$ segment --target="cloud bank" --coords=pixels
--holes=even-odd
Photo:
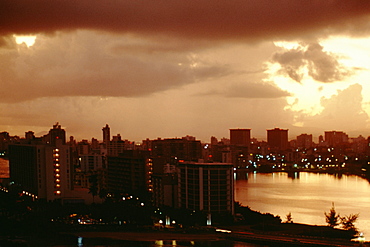
[[[354,84],[343,90],[337,90],[337,94],[333,95],[327,98],[323,97],[321,100],[321,104],[324,108],[322,112],[314,116],[304,118],[305,127],[319,126],[328,130],[332,129],[339,130],[343,130],[344,125],[348,131],[349,130],[366,129],[368,126],[369,115],[363,110],[362,101],[362,95],[361,95],[363,87],[359,84]]]
[[[259,82],[261,83],[251,82],[245,82],[243,83],[234,83],[231,85],[225,86],[221,89],[213,89],[206,93],[200,94],[197,95],[206,96],[223,96],[228,98],[263,99],[283,98],[291,95],[287,92],[279,88],[272,83],[265,83]]]
[[[319,0],[307,1],[285,0],[278,1],[260,0],[226,0],[216,1],[200,0],[196,1],[178,0],[139,1],[135,0],[83,0],[75,1],[55,0],[51,1],[45,0],[1,0],[0,5],[0,21],[1,25],[0,34],[5,35],[13,34],[46,33],[83,29],[98,30],[119,33],[134,33],[146,35],[154,35],[163,34],[183,37],[205,39],[260,39],[279,38],[291,36],[324,33],[349,32],[353,34],[359,34],[369,30],[368,14],[370,13],[370,2],[366,0],[347,1],[339,0],[323,1]]]
[[[28,48],[24,46],[17,49],[14,41],[7,41],[7,48],[0,49],[0,60],[2,64],[0,71],[0,83],[2,87],[0,94],[0,102],[13,102],[29,100],[44,97],[80,96],[125,97],[139,97],[197,82],[225,76],[236,72],[231,68],[223,64],[211,63],[192,58],[188,52],[184,52],[180,46],[177,51],[153,49],[158,44],[154,43],[134,51],[127,51],[121,47],[131,46],[135,39],[101,34],[85,31],[80,31],[73,34],[60,33],[51,39],[44,36],[39,36],[34,46]],[[156,50],[149,52],[143,48]]]

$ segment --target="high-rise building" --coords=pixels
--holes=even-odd
[[[228,155],[231,160],[230,162],[233,163],[234,167],[241,167],[245,165],[246,159],[250,150],[251,144],[250,129],[230,129],[230,142],[229,155]],[[227,154],[224,151],[223,154]]]
[[[8,132],[0,132],[0,152],[1,154],[5,154],[5,152],[8,148],[9,142],[10,144],[10,139],[11,139]]]
[[[33,197],[49,201],[58,200],[62,200],[71,196],[71,192],[73,188],[73,166],[71,163],[70,147],[65,144],[65,132],[61,129],[60,125],[55,125],[48,134],[49,138],[46,143],[39,142],[34,144],[30,142],[29,144],[15,144],[9,146],[9,155],[10,177],[11,181],[18,185],[23,190],[25,194]]]
[[[325,141],[327,146],[329,146],[333,147],[344,143],[348,143],[348,135],[345,133],[341,131],[325,131]]]
[[[152,157],[163,157],[166,163],[170,162],[174,159],[178,160],[193,161],[197,161],[202,158],[202,153],[201,142],[193,137],[194,138],[186,137],[181,138],[167,139],[159,139],[151,141],[152,153]]]
[[[108,148],[110,140],[110,128],[108,124],[106,124],[105,128],[104,126],[102,130],[103,132],[103,143],[104,143],[106,148]]]
[[[61,140],[61,144],[66,144],[66,135],[65,130],[61,128],[61,125],[57,122],[49,132],[47,136],[46,134],[46,139],[47,143],[50,143],[50,145],[55,146],[57,141],[60,142],[57,140]]]
[[[278,150],[285,150],[289,147],[288,138],[288,129],[285,129],[275,128],[273,129],[267,130],[267,138],[268,146],[273,149]]]
[[[151,178],[152,172],[152,160],[149,155],[150,154],[148,151],[138,150],[125,150],[116,156],[107,156],[108,164],[108,172],[107,185],[109,192],[118,193],[126,193],[138,195],[148,195],[152,190]]]
[[[308,148],[312,147],[313,142],[312,139],[312,134],[308,135],[309,134],[302,134],[298,136],[297,137],[297,142],[296,146],[299,148]]]
[[[112,140],[109,143],[107,154],[110,156],[117,156],[125,150],[133,150],[134,148],[134,142],[131,142],[127,140],[122,140],[121,135],[119,134],[116,135],[118,136],[113,136]]]
[[[177,192],[178,184],[177,173],[166,173],[164,174],[154,174],[152,177],[153,184],[153,188],[152,201],[153,205],[158,207],[162,206],[177,207],[177,202],[178,190]]]
[[[30,140],[35,139],[34,132],[33,131],[29,131],[25,133],[25,139]]]
[[[229,213],[233,214],[234,210],[234,198],[233,165],[229,163],[207,163],[183,162],[178,164],[178,207],[196,210],[202,210],[211,213]]]
[[[251,138],[250,133],[250,129],[230,129],[230,144],[233,145],[241,146],[250,147],[250,142]]]

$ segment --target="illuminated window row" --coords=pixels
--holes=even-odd
[[[57,190],[54,191],[55,196],[56,195],[60,195],[61,193],[61,191],[59,190],[61,186],[60,184],[61,180],[60,179],[61,175],[60,172],[61,172],[59,168],[60,168],[59,157],[59,149],[55,149],[53,150],[54,164],[54,186]]]

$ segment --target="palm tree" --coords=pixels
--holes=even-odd
[[[341,224],[343,228],[343,229],[348,230],[356,230],[356,228],[354,224],[357,219],[359,215],[360,214],[350,214],[349,216],[341,217]]]

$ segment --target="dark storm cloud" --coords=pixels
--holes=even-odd
[[[287,0],[272,1],[268,0],[224,0],[218,1],[200,0],[196,1],[182,0],[165,0],[151,1],[129,0],[80,0],[76,1],[58,0],[1,0],[0,5],[0,34],[4,35],[13,33],[22,34],[50,32],[63,30],[90,29],[114,32],[138,33],[155,35],[159,33],[163,34],[193,38],[216,39],[241,39],[280,38],[292,35],[302,35],[311,31],[328,30],[341,33],[353,30],[357,33],[363,32],[368,26],[368,19],[364,18],[370,13],[370,0],[357,0],[353,1],[341,0],[324,1],[320,0],[305,1]]]
[[[323,50],[323,46],[318,43],[311,43],[309,44],[301,44],[301,47],[295,48],[293,49],[275,53],[272,58],[273,62],[279,63],[281,67],[281,72],[286,74],[294,80],[300,82],[304,75],[303,67],[307,69],[308,75],[317,81],[324,82],[340,81],[355,72],[356,68],[346,68],[338,62],[339,57]]]

